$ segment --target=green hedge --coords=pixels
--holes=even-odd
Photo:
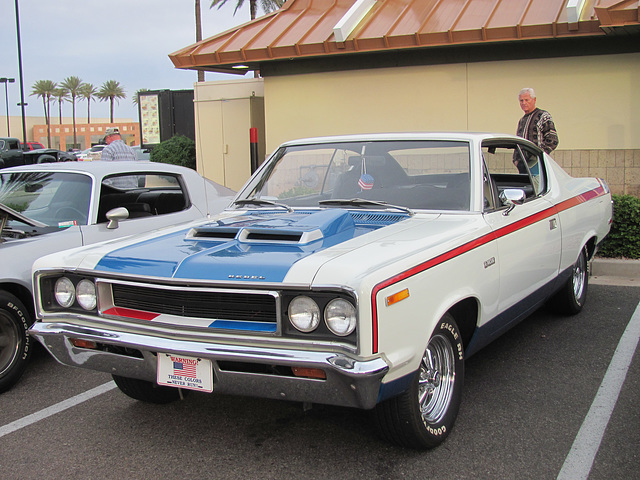
[[[183,166],[196,170],[196,149],[194,141],[185,136],[178,135],[155,146],[151,152],[150,159],[152,162],[165,163]]]
[[[611,230],[600,247],[598,255],[604,257],[625,258],[636,259],[640,258],[640,198],[630,195],[613,195],[614,206],[613,211],[613,222]]]

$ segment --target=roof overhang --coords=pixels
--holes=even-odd
[[[307,63],[318,61],[327,63],[331,57],[374,56],[413,50],[422,51],[444,47],[475,47],[498,48],[503,44],[528,42],[594,39],[615,35],[630,35],[636,38],[640,32],[640,0],[469,0],[458,2],[427,0],[288,0],[280,10],[184,48],[168,56],[177,68],[243,74],[250,70],[263,70],[268,64],[303,60]],[[636,46],[634,51],[640,51],[640,41]]]

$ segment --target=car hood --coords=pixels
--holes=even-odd
[[[292,213],[258,212],[246,213],[201,224],[192,228],[146,239],[135,243],[127,242],[126,246],[105,251],[87,253],[85,260],[80,262],[82,268],[89,267],[99,271],[153,277],[218,281],[282,282],[292,266],[301,260],[339,246],[343,247],[358,237],[372,241],[387,228],[400,224],[411,217],[404,213],[372,212],[363,211],[353,212],[341,209],[329,209],[318,211],[300,211]],[[87,264],[87,258],[91,259],[92,266]]]

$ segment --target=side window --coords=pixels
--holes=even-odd
[[[546,176],[540,154],[534,150],[530,150],[516,143],[510,144],[502,143],[498,145],[484,145],[482,149],[486,164],[493,187],[498,193],[506,189],[520,189],[524,191],[527,199],[535,198],[546,191]]]
[[[129,211],[129,219],[174,213],[187,209],[190,205],[189,199],[181,181],[177,176],[160,174],[137,174],[132,174],[112,176],[104,179],[101,186],[98,211],[98,223],[107,222],[106,213],[114,208],[123,207]]]

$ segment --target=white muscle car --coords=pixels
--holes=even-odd
[[[281,145],[244,186],[232,206],[212,220],[46,257],[34,265],[38,321],[30,330],[61,363],[111,373],[120,390],[135,399],[161,403],[180,398],[180,388],[374,409],[381,431],[389,440],[413,448],[433,448],[451,432],[462,396],[464,360],[548,301],[568,314],[577,313],[585,303],[588,282],[587,263],[611,227],[612,207],[610,191],[603,180],[570,177],[546,154],[526,140],[508,135],[458,133],[418,134],[361,135],[299,140]]]

